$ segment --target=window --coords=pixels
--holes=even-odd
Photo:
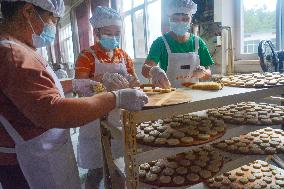
[[[48,62],[49,62],[49,58],[47,50],[47,47],[43,47],[38,49],[37,48],[37,52],[43,57],[44,57],[44,59]]]
[[[237,59],[258,59],[257,54],[260,41],[265,40],[271,40],[276,47],[276,8],[277,0],[241,0],[237,1],[240,9],[239,13],[238,18],[239,31],[236,32],[237,36],[236,37],[236,53]]]
[[[125,0],[121,2],[120,6],[121,10],[120,11],[122,15],[123,19],[123,26],[124,30],[122,35],[122,48],[133,58],[146,58],[149,50],[152,43],[157,37],[161,36],[161,0]]]
[[[72,34],[71,23],[70,23],[65,26],[59,29],[59,41],[61,53],[62,63],[66,63],[70,64],[71,62],[73,65],[74,61],[74,56],[73,47]]]

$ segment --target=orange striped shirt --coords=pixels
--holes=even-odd
[[[123,49],[116,48],[114,51],[113,57],[109,57],[108,55],[101,46],[98,42],[97,43],[89,48],[82,51],[79,55],[77,59],[75,69],[76,73],[76,77],[81,75],[84,74],[84,75],[88,74],[90,79],[94,77],[95,70],[95,66],[94,61],[95,63],[95,58],[92,53],[93,52],[99,60],[100,62],[108,64],[117,64],[122,61],[123,57],[126,64],[127,70],[127,71],[130,75],[134,75],[135,71],[134,68],[134,64],[132,60],[127,53],[122,50]]]

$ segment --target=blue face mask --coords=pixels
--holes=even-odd
[[[106,49],[108,50],[112,50],[119,47],[120,41],[120,36],[112,36],[102,35],[100,40],[100,44]]]
[[[44,24],[44,27],[42,33],[39,35],[36,34],[32,26],[30,20],[29,23],[32,29],[34,34],[32,36],[33,41],[33,45],[37,48],[45,47],[51,45],[51,43],[55,40],[56,34],[56,26],[52,24],[48,24],[43,22],[42,18],[39,16],[41,20]]]
[[[189,30],[190,28],[190,24],[187,22],[170,22],[170,30],[174,32],[176,35],[181,36],[185,35]]]
[[[44,24],[43,32],[39,35],[38,35],[34,33],[32,37],[33,39],[33,45],[37,48],[45,47],[51,45],[51,43],[55,40],[56,32],[56,27],[53,25],[48,24]]]

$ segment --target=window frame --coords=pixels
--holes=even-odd
[[[135,30],[135,13],[140,10],[143,10],[143,16],[144,34],[145,45],[144,43],[145,48],[144,51],[145,51],[145,55],[147,56],[149,49],[148,39],[149,35],[148,12],[148,7],[149,5],[158,1],[160,0],[144,0],[144,3],[138,6],[134,7],[134,0],[131,0],[131,9],[123,12],[122,10],[121,13],[121,14],[123,22],[124,22],[124,20],[127,16],[131,16],[131,20],[132,34],[133,38],[132,45],[134,52],[134,59],[144,59],[147,57],[141,57],[137,57],[137,51],[135,41],[135,35],[136,37]],[[122,47],[125,48],[125,35],[124,37],[125,31],[123,31],[122,36]]]
[[[257,53],[251,54],[245,54],[241,53],[241,49],[244,45],[244,40],[242,40],[242,37],[244,33],[243,20],[244,16],[244,12],[242,8],[243,6],[243,0],[237,0],[239,1],[234,1],[236,8],[235,15],[236,29],[234,37],[235,35],[235,59],[236,61],[241,60],[258,60],[259,58]]]

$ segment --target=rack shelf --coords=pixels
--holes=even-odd
[[[113,172],[113,167],[120,167],[119,171],[125,169],[124,176],[125,174],[128,189],[137,189],[143,187],[148,188],[139,183],[138,170],[138,165],[145,162],[169,156],[175,154],[184,152],[194,148],[200,147],[207,144],[190,147],[166,148],[154,148],[137,145],[136,140],[136,130],[137,124],[146,121],[151,121],[159,119],[163,119],[177,115],[195,112],[241,102],[249,101],[253,101],[267,97],[278,95],[282,95],[284,92],[284,86],[276,86],[278,87],[258,89],[250,88],[225,87],[219,91],[207,91],[184,89],[185,90],[190,90],[192,97],[192,101],[187,103],[150,109],[143,110],[139,112],[134,112],[122,111],[121,115],[113,116],[118,118],[118,120],[102,121],[102,126],[110,129],[110,132],[114,138],[119,138],[123,137],[125,145],[125,152],[123,160],[115,160],[114,162],[110,162],[111,157],[107,158],[108,162],[106,163],[108,172]],[[237,126],[229,125],[226,134],[222,137],[212,142],[215,142],[252,131],[262,128],[264,128],[259,126]],[[239,163],[245,164],[244,160],[251,161],[261,157],[255,156],[244,156],[240,159],[245,158]],[[126,162],[121,167],[117,164],[122,161]],[[112,188],[115,188],[115,183],[111,183]],[[120,120],[122,120],[123,130],[121,126]],[[224,168],[230,167],[228,163]],[[110,146],[104,146],[104,148],[110,148]],[[103,137],[111,138],[107,135]],[[109,156],[109,154],[104,154],[105,156]],[[114,164],[116,166],[109,166]]]
[[[256,160],[260,160],[264,161],[268,158],[267,157],[266,155],[252,155],[244,156],[239,154],[235,154],[227,153],[217,149],[214,149],[217,151],[221,153],[223,157],[230,158],[231,160],[225,163],[223,167],[217,175],[219,175],[237,168],[243,165],[247,164]],[[192,186],[178,187],[159,187],[150,185],[143,183],[139,183],[139,189],[145,189],[149,188],[154,189],[209,189],[204,183],[200,183]],[[125,170],[124,158],[119,158],[114,161],[117,168],[123,177],[127,176],[126,175],[124,170]]]

